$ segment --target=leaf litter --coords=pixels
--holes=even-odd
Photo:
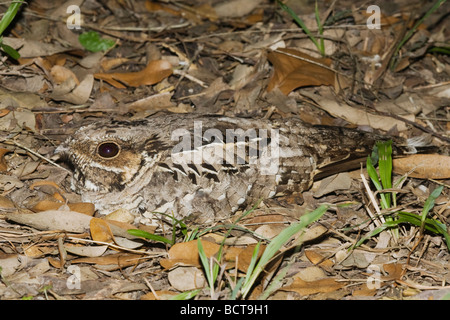
[[[331,5],[318,2],[319,20],[315,15],[314,3],[297,8],[295,2],[286,2],[316,37],[320,20],[326,27],[323,32],[326,57],[322,56],[311,40],[287,13],[273,2],[264,0],[242,2],[213,0],[200,3],[184,1],[122,3],[118,1],[79,3],[84,22],[80,30],[67,28],[67,2],[39,0],[21,8],[24,12],[3,38],[3,43],[18,51],[20,57],[17,62],[2,55],[0,101],[1,150],[0,155],[0,264],[1,270],[0,299],[164,299],[178,297],[212,298],[196,241],[200,236],[207,259],[219,266],[214,297],[228,299],[238,292],[239,284],[273,239],[302,216],[325,203],[333,206],[303,234],[287,240],[265,270],[265,275],[255,283],[249,298],[255,298],[265,293],[268,299],[425,299],[449,296],[449,254],[443,237],[428,232],[414,251],[420,228],[403,223],[398,230],[401,236],[395,240],[389,232],[382,232],[351,251],[354,244],[375,227],[367,211],[375,211],[361,183],[360,170],[317,181],[313,189],[303,193],[301,203],[294,197],[267,200],[232,228],[188,229],[179,224],[173,245],[159,243],[130,235],[126,230],[134,228],[172,238],[174,230],[156,230],[143,226],[134,226],[126,212],[119,211],[107,217],[119,222],[95,216],[95,204],[82,203],[79,196],[69,191],[67,170],[53,165],[53,150],[77,128],[97,118],[143,118],[164,110],[177,113],[197,112],[259,117],[296,115],[311,123],[379,130],[408,138],[425,134],[430,138],[431,152],[394,159],[395,178],[403,177],[396,209],[420,213],[427,198],[438,185],[445,186],[429,217],[449,227],[449,163],[449,56],[445,46],[449,32],[441,18],[448,8],[446,3],[424,20],[395,56],[396,44],[428,8],[402,0],[377,2],[381,9],[381,29],[362,28],[370,15],[353,1],[339,1]],[[83,31],[111,45],[96,53],[89,52],[78,40]],[[74,288],[69,281],[74,265],[81,273],[81,287]],[[8,4],[2,4],[0,12],[5,12]]]

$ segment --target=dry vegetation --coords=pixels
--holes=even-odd
[[[313,188],[302,195],[302,201],[292,197],[264,201],[231,229],[176,224],[174,242],[139,241],[127,235],[128,225],[95,217],[95,204],[81,203],[78,195],[69,190],[69,172],[55,164],[54,149],[77,128],[91,121],[106,118],[143,119],[159,112],[189,113],[214,113],[237,117],[276,117],[297,116],[312,124],[344,126],[377,131],[407,138],[425,136],[433,148],[424,160],[410,158],[396,165],[395,181],[403,172],[410,173],[397,190],[397,206],[392,211],[402,210],[420,215],[429,196],[440,185],[445,186],[428,215],[448,228],[450,220],[449,157],[450,107],[449,4],[445,2],[415,27],[416,22],[438,1],[373,1],[381,10],[381,29],[369,29],[366,23],[371,15],[366,1],[319,1],[317,19],[314,0],[285,1],[301,19],[312,38],[274,1],[263,0],[135,1],[105,0],[69,1],[81,10],[81,29],[70,29],[65,21],[77,22],[65,1],[35,0],[21,7],[17,17],[3,35],[3,43],[17,50],[21,57],[16,61],[3,52],[0,68],[0,148],[0,299],[166,299],[184,292],[195,294],[195,299],[230,299],[239,280],[247,274],[257,242],[261,241],[260,253],[286,227],[322,204],[330,204],[328,211],[309,227],[298,246],[299,234],[286,242],[254,284],[246,299],[256,299],[262,295],[266,299],[448,299],[450,294],[449,249],[443,236],[407,223],[375,235],[353,250],[353,245],[377,225],[369,216],[377,212],[370,198],[375,189],[367,190],[362,183],[361,170],[346,172],[316,182]],[[197,236],[201,236],[205,256],[214,256],[219,270],[213,288],[209,288],[198,252]],[[99,52],[90,52],[79,42],[79,35],[92,30],[115,45]],[[172,240],[172,230],[164,230],[159,235]],[[226,234],[223,256],[216,255]],[[424,165],[420,171],[409,172],[420,163]],[[9,4],[1,3],[0,12],[5,12]],[[414,31],[405,43],[401,43],[410,30]],[[313,39],[324,49],[322,56]]]

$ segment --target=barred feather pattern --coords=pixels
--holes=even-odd
[[[258,200],[300,192],[308,189],[317,175],[331,173],[334,165],[353,162],[358,166],[370,152],[375,142],[386,137],[356,130],[335,127],[311,126],[296,118],[277,119],[273,120],[173,114],[158,116],[136,121],[103,121],[84,126],[57,148],[57,152],[73,167],[72,189],[82,195],[83,201],[94,203],[100,213],[106,214],[120,208],[128,209],[136,215],[136,222],[149,222],[159,213],[173,214],[177,219],[186,219],[199,223],[211,223],[229,218],[239,209],[254,205]]]

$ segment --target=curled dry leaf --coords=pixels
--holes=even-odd
[[[155,60],[150,62],[149,62],[145,69],[137,72],[121,73],[97,73],[93,76],[97,79],[100,79],[105,81],[117,88],[125,88],[124,84],[128,86],[134,87],[138,87],[144,85],[152,85],[157,83],[161,81],[172,74],[172,65],[166,60]]]
[[[70,70],[62,66],[58,65],[54,65],[51,69],[50,73],[52,77],[53,82],[56,84],[61,84],[67,81],[72,81],[79,85],[79,81],[75,74]]]
[[[169,259],[162,259],[161,264],[164,268],[168,269],[172,267],[177,264],[187,265],[192,266],[200,266],[198,247],[197,240],[193,240],[188,242],[178,243],[171,247],[168,253],[169,255]],[[209,258],[218,252],[220,246],[214,243],[207,241],[202,240],[202,244],[207,257]]]
[[[206,280],[202,270],[195,267],[178,267],[168,272],[168,279],[171,286],[180,291],[187,291],[202,288],[206,285]]]
[[[191,241],[182,243],[178,243],[171,247],[169,251],[169,259],[161,259],[160,263],[165,269],[169,269],[176,265],[192,266],[201,267],[198,249],[198,244],[196,239]],[[245,249],[234,247],[224,246],[224,260],[228,262],[232,262],[236,261],[236,257],[240,255],[240,253]],[[211,257],[218,253],[221,245],[205,240],[201,240],[203,248],[207,257]]]
[[[342,288],[346,285],[342,282],[338,282],[332,278],[326,278],[313,281],[305,281],[298,277],[297,277],[291,285],[280,288],[280,290],[287,291],[293,291],[298,293],[302,295],[309,295],[319,293],[329,293],[337,290]]]
[[[335,73],[328,68],[331,64],[331,60],[324,58],[319,59],[293,49],[281,48],[268,54],[268,60],[274,65],[274,73],[267,88],[267,92],[277,87],[286,95],[296,88],[308,86],[335,85]]]
[[[14,203],[9,199],[7,197],[0,195],[0,210],[3,210],[14,209],[15,207]]]
[[[57,190],[62,191],[62,190],[55,182],[51,181],[43,180],[45,181],[37,181],[32,183],[29,188],[31,189],[29,190],[34,190],[34,188],[41,186],[51,186],[56,188]]]
[[[109,225],[105,220],[98,218],[92,218],[90,221],[90,228],[91,236],[94,241],[98,241],[102,242],[113,243],[114,241],[114,237],[111,230]]]
[[[448,156],[436,154],[417,154],[404,157],[405,158],[397,158],[393,160],[393,171],[398,174],[407,174],[411,177],[425,179],[446,179],[450,178],[450,157]]]
[[[6,172],[8,168],[7,165],[5,158],[4,159],[5,154],[9,153],[11,151],[5,148],[0,148],[0,172]]]

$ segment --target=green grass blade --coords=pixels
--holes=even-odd
[[[197,241],[199,256],[203,267],[205,271],[206,276],[210,289],[213,290],[214,286],[215,279],[213,279],[213,276],[212,271],[209,264],[209,260],[207,257],[205,252],[200,237]]]
[[[319,12],[317,0],[315,2],[315,15],[316,21],[318,28],[319,34],[321,35],[320,40],[320,44],[319,48],[318,48],[322,56],[325,56],[325,51],[324,38],[322,37],[324,30],[323,26],[320,20],[320,12]]]
[[[368,233],[368,234],[363,237],[352,247],[351,248],[353,249],[359,246],[367,240],[376,235],[387,229],[391,223],[389,222],[390,223],[385,223],[380,226],[375,228]],[[396,222],[395,226],[397,224]]]
[[[0,46],[2,50],[3,51],[12,58],[16,60],[20,58],[20,54],[13,48],[12,47],[1,42],[2,39],[0,39]]]
[[[258,242],[254,249],[250,263],[247,269],[244,285],[245,286],[249,284],[247,283],[251,280],[251,276],[256,265],[260,244],[262,243]]]
[[[424,207],[422,211],[421,220],[421,231],[422,233],[425,223],[425,221],[429,211],[434,207],[435,201],[438,198],[442,191],[444,186],[440,186],[433,190],[433,191],[427,199],[424,205]]]
[[[11,3],[7,10],[0,21],[0,34],[1,36],[7,27],[8,27],[15,17],[20,7],[24,2],[23,0],[19,0]]]
[[[391,69],[395,66],[395,62],[397,58],[398,53],[405,43],[410,39],[417,29],[423,22],[426,19],[436,10],[444,3],[447,1],[445,0],[438,0],[425,14],[423,17],[416,22],[412,29],[409,30],[400,42],[396,48],[394,53],[392,56],[391,65],[390,63]]]
[[[277,2],[282,9],[287,12],[302,29],[307,35],[318,49],[321,52],[320,44],[318,43],[316,38],[314,36],[301,19],[292,9],[279,0],[277,0]]]
[[[130,229],[126,231],[131,235],[155,241],[165,243],[172,245],[175,243],[171,240],[161,236],[153,234],[150,233],[142,230],[136,229]]]
[[[381,183],[384,189],[392,189],[392,140],[382,142],[378,142],[377,144],[379,156],[379,171]],[[391,193],[384,193],[385,198],[384,209],[391,208]]]
[[[447,247],[450,252],[450,236],[447,230],[446,225],[434,219],[429,218],[425,218],[424,224],[422,221],[422,216],[407,212],[401,211],[397,213],[399,217],[398,219],[398,223],[408,223],[421,228],[422,224],[424,229],[437,234],[444,236],[447,246]]]
[[[169,300],[180,300],[184,301],[185,300],[189,300],[193,298],[199,293],[201,292],[201,289],[197,289],[195,290],[183,292],[179,294],[169,298]]]
[[[242,278],[240,278],[236,284],[236,285],[232,291],[230,298],[230,300],[236,300],[237,298],[237,296],[240,291],[245,279],[243,276]]]
[[[293,236],[297,233],[301,231],[310,224],[318,219],[325,213],[328,208],[328,205],[321,205],[320,207],[313,211],[301,217],[300,221],[297,223],[295,223],[283,230],[279,235],[274,238],[266,248],[250,277],[242,289],[242,295],[244,299],[249,292],[251,288],[258,277],[263,270],[270,261],[284,244]]]

